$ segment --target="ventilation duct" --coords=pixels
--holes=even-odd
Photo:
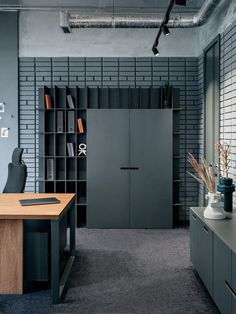
[[[142,18],[142,16],[113,16],[103,15],[105,16],[97,15],[90,15],[82,16],[76,15],[70,17],[69,22],[71,28],[159,28],[164,20],[155,18],[155,16]],[[191,18],[181,18],[169,19],[168,27],[173,28],[184,28],[197,27],[205,24],[217,6],[225,0],[206,0],[203,4],[198,13]]]
[[[60,26],[64,32],[65,33],[71,33],[71,31],[69,19],[69,13],[67,12],[60,12]]]

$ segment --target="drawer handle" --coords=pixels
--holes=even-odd
[[[121,170],[129,170],[131,168],[129,167],[120,167]]]
[[[204,226],[203,227],[204,230],[207,234],[209,232],[207,228]]]
[[[140,168],[138,167],[130,167],[130,170],[138,170]]]
[[[192,216],[193,218],[196,222],[196,217],[193,213]]]
[[[229,282],[225,281],[225,285],[228,290],[230,293],[234,298],[235,300],[236,298],[236,294],[234,290],[232,288],[228,283]]]

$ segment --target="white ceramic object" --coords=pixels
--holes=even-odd
[[[207,196],[206,194],[206,199],[208,199],[208,205],[205,210],[204,213],[204,217],[208,219],[217,220],[224,219],[226,218],[226,214],[223,207],[222,196],[223,195],[219,192],[213,193],[208,192]]]

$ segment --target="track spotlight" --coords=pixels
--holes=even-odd
[[[167,36],[171,33],[170,32],[168,28],[167,25],[164,24],[162,27],[162,31],[165,36]]]
[[[159,55],[159,51],[158,51],[157,47],[159,40],[160,37],[162,33],[166,36],[170,34],[170,32],[167,26],[171,12],[172,9],[175,4],[178,5],[185,6],[187,2],[187,0],[170,0],[166,13],[162,22],[160,26],[159,30],[157,34],[153,45],[152,50],[155,56]]]
[[[186,4],[187,0],[175,0],[175,4],[178,5],[186,6]]]
[[[154,55],[157,56],[159,55],[159,51],[158,51],[157,47],[153,47],[152,50]]]

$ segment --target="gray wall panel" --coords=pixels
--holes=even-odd
[[[0,180],[0,192],[1,192],[5,184],[7,177],[8,163],[10,162],[13,149],[18,146],[18,12],[0,12],[0,40],[1,44],[0,55],[0,102],[5,102],[5,112],[0,114],[1,119],[0,122],[0,128],[5,127],[9,127],[9,138],[4,138],[0,137],[0,148],[1,154],[0,171],[1,175]],[[28,97],[27,92],[22,89],[22,93],[24,97]],[[24,136],[27,138],[27,131]]]

